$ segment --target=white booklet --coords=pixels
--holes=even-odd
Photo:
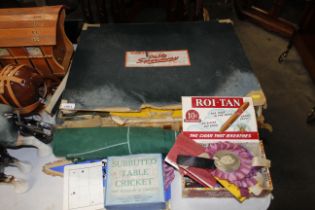
[[[104,195],[102,163],[100,160],[100,162],[88,163],[76,164],[72,165],[68,165],[64,167],[64,187],[63,206],[63,210],[104,210]]]

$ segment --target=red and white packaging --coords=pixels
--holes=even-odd
[[[256,117],[255,111],[251,97],[224,97],[202,96],[182,96],[182,111],[183,133],[190,138],[200,143],[207,143],[204,141],[211,140],[211,142],[217,140],[231,140],[235,141],[254,140],[258,140],[259,138]]]

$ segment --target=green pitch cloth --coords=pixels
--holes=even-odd
[[[174,143],[177,135],[175,131],[160,129],[162,128],[144,128],[122,127],[115,127],[109,128],[105,127],[99,128],[75,128],[57,129],[54,134],[54,138],[52,143],[53,149],[55,155],[65,157],[68,159],[86,160],[87,159],[100,159],[109,156],[113,156],[144,153],[161,153],[166,155]]]

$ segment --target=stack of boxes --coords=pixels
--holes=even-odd
[[[182,97],[182,111],[183,133],[184,137],[180,137],[180,142],[187,145],[192,144],[182,140],[187,139],[202,146],[204,151],[195,153],[192,151],[186,151],[184,155],[197,155],[197,157],[205,157],[214,160],[213,168],[209,168],[211,174],[217,182],[216,184],[209,183],[204,183],[198,179],[198,174],[192,175],[188,173],[182,173],[183,193],[183,197],[231,197],[233,194],[240,202],[250,196],[264,196],[272,190],[272,184],[269,170],[270,162],[266,157],[263,146],[263,142],[259,140],[259,137],[257,125],[256,114],[251,97]],[[189,171],[186,166],[182,166],[176,161],[176,157],[170,155],[170,153],[174,154],[173,148],[166,159],[166,160],[181,171]],[[182,152],[177,150],[177,158]],[[174,147],[181,148],[180,144]],[[194,144],[188,147],[194,147]],[[200,149],[197,145],[195,148]]]

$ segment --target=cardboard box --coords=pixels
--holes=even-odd
[[[227,190],[225,188],[221,187],[210,188],[204,187],[188,177],[184,176],[182,176],[182,196],[185,197],[233,197],[231,193]],[[257,196],[253,195],[255,194],[250,194],[250,197],[262,197],[268,194],[273,190],[273,186],[269,168],[263,167],[259,169],[258,168],[258,173],[261,174],[262,183],[261,188],[262,188],[262,192]],[[257,141],[253,142],[247,142],[239,143],[243,146],[247,148],[250,152],[256,156],[259,156],[263,158],[267,158],[266,157],[264,149],[263,144],[261,141]],[[204,144],[205,147],[208,144]]]
[[[185,135],[194,140],[213,139],[217,139],[221,140],[228,139],[239,139],[243,140],[248,139],[259,139],[258,132],[255,110],[253,104],[252,98],[248,97],[224,97],[202,96],[195,96],[187,97],[182,97],[182,111],[183,131]]]

